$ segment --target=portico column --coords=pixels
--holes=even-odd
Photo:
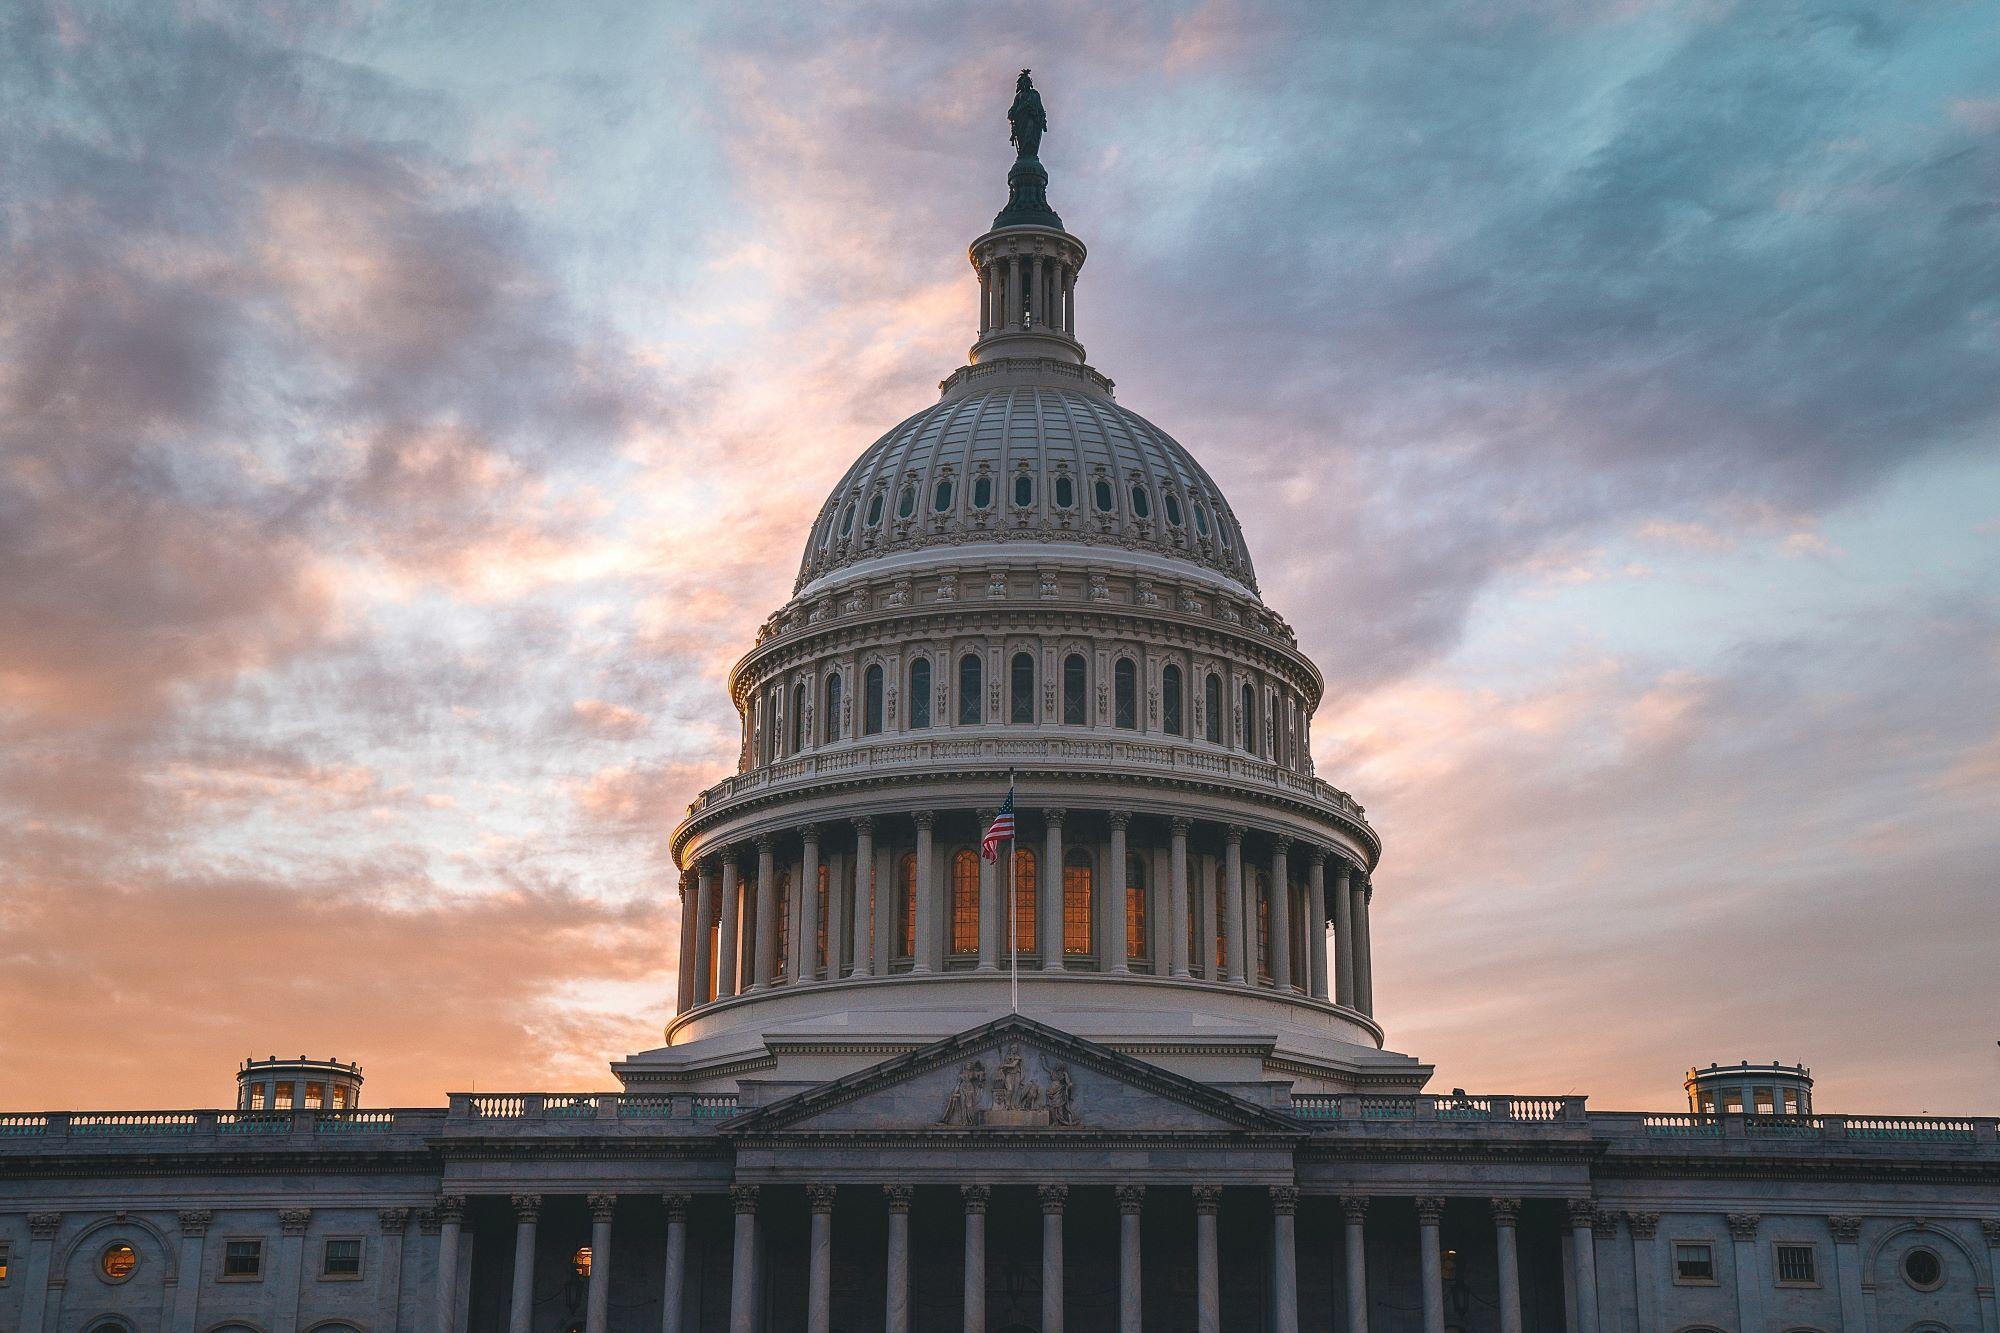
[[[1045,1184],[1038,1188],[1043,1220],[1042,1269],[1042,1308],[1041,1333],[1062,1333],[1064,1304],[1063,1215],[1068,1186],[1060,1184]]]
[[[1663,1286],[1664,1268],[1659,1259],[1656,1238],[1660,1214],[1656,1212],[1627,1212],[1626,1217],[1632,1250],[1637,1324],[1637,1333],[1663,1333],[1664,1290]],[[1847,1326],[1860,1328],[1858,1311],[1855,1322]]]
[[[796,953],[800,963],[793,974],[797,981],[808,982],[818,979],[820,964],[818,942],[820,923],[818,884],[820,861],[820,834],[817,825],[807,824],[800,829],[803,845],[800,883],[801,925]]]
[[[1120,1268],[1119,1333],[1142,1333],[1142,1271],[1141,1228],[1145,1189],[1144,1185],[1121,1185],[1114,1188],[1120,1219]]]
[[[1241,985],[1245,982],[1244,900],[1242,858],[1242,842],[1247,830],[1242,824],[1231,824],[1226,827],[1225,862],[1226,886],[1223,923],[1228,982]]]
[[[1522,1315],[1520,1298],[1517,1223],[1520,1202],[1519,1198],[1503,1197],[1489,1200],[1495,1228],[1499,1301],[1498,1316],[1501,1333],[1522,1333]]]
[[[718,999],[734,996],[738,992],[739,934],[741,914],[740,867],[733,854],[725,851],[721,872],[721,890],[719,937],[716,964],[716,995]]]
[[[756,907],[754,969],[751,990],[760,991],[772,987],[776,976],[778,959],[777,943],[778,905],[775,866],[775,837],[766,833],[755,840],[758,856],[756,890]]]
[[[694,962],[694,1000],[696,1004],[705,1004],[714,998],[716,981],[713,939],[721,896],[721,878],[719,869],[711,862],[699,867],[696,916],[696,944]]]
[[[198,1302],[204,1273],[203,1256],[206,1232],[212,1220],[212,1210],[181,1210],[177,1216],[181,1241],[179,1261],[181,1276],[175,1290],[173,1327],[176,1333],[195,1333],[198,1323]]]
[[[1370,940],[1369,904],[1373,888],[1365,876],[1356,876],[1352,888],[1355,931],[1355,984],[1357,1006],[1365,1015],[1373,1016],[1372,967],[1372,952]]]
[[[913,1191],[913,1186],[900,1184],[883,1186],[888,1205],[888,1222],[886,1280],[885,1333],[909,1333],[909,1297],[910,1285],[909,1262],[909,1212]]]
[[[867,976],[871,974],[872,960],[871,933],[871,888],[875,857],[873,841],[874,819],[868,815],[853,820],[856,836],[852,921],[853,931],[851,976]]]
[[[1580,1333],[1599,1333],[1597,1290],[1595,1274],[1593,1228],[1595,1210],[1591,1201],[1586,1199],[1571,1199],[1566,1204],[1571,1244],[1572,1282]]]
[[[1308,907],[1309,917],[1306,935],[1308,956],[1309,982],[1308,993],[1314,998],[1324,1000],[1328,998],[1327,918],[1324,880],[1324,870],[1327,853],[1324,847],[1312,847],[1309,851]]]
[[[1004,931],[1005,890],[1000,881],[999,867],[1005,862],[999,859],[990,862],[984,857],[983,848],[979,863],[979,951],[978,972],[992,972],[997,970],[999,952]],[[977,830],[982,839],[997,814],[996,808],[976,810]],[[1009,846],[1004,844],[995,851],[998,858],[1009,856]]]
[[[1334,965],[1335,971],[1335,1002],[1342,1007],[1351,1008],[1355,1007],[1354,976],[1354,920],[1350,887],[1350,871],[1346,862],[1342,861],[1336,866],[1332,891],[1335,915]]]
[[[586,1333],[607,1333],[609,1283],[611,1267],[612,1225],[617,1199],[615,1194],[593,1194],[586,1197],[592,1220],[592,1248],[586,1312]]]
[[[832,1220],[838,1186],[827,1184],[808,1184],[806,1188],[810,1211],[809,1267],[808,1276],[807,1333],[830,1333]]]
[[[46,1315],[53,1242],[63,1220],[60,1212],[36,1212],[28,1215],[30,1242],[25,1264],[21,1320],[24,1333],[43,1333]]]
[[[1110,837],[1109,863],[1107,877],[1109,888],[1101,914],[1105,924],[1104,946],[1100,953],[1110,972],[1125,973],[1129,971],[1127,928],[1127,830],[1131,814],[1123,810],[1109,813]]]
[[[1419,1229],[1422,1313],[1424,1333],[1444,1333],[1444,1317],[1441,1254],[1439,1233],[1443,1199],[1423,1197],[1415,1200]]]
[[[437,1333],[456,1333],[458,1247],[461,1233],[465,1198],[457,1194],[438,1197],[435,1209],[439,1224],[439,1236],[433,1317]]]
[[[686,1301],[686,1246],[687,1216],[692,1197],[685,1193],[670,1193],[662,1196],[667,1218],[665,1265],[662,1304],[662,1333],[684,1333],[683,1311]]]
[[[530,1333],[532,1322],[533,1286],[538,1212],[541,1205],[541,1196],[537,1194],[518,1194],[511,1197],[516,1220],[513,1268],[510,1303],[509,1326],[510,1333]]]
[[[939,939],[933,832],[937,813],[932,810],[919,810],[912,813],[916,829],[916,897],[911,972],[921,974],[933,971],[933,955],[938,951]]]
[[[1760,1328],[1763,1324],[1762,1278],[1756,1236],[1762,1215],[1746,1213],[1729,1213],[1725,1219],[1732,1237],[1734,1261],[1733,1265],[1738,1311],[1739,1327],[1746,1329]]]
[[[278,1267],[278,1303],[273,1322],[274,1333],[293,1333],[297,1328],[305,1258],[305,1238],[311,1222],[312,1210],[308,1208],[288,1208],[279,1210],[282,1244]]]
[[[755,1185],[734,1185],[730,1189],[734,1218],[733,1250],[731,1272],[730,1333],[754,1333],[755,1299],[756,1215],[759,1187]]]
[[[1862,1222],[1858,1216],[1830,1216],[1828,1220],[1834,1243],[1833,1247],[1841,1315],[1841,1328],[1846,1329],[1864,1329],[1866,1303],[1862,1286],[1863,1272],[1858,1242]],[[1987,1233],[1990,1247],[2000,1251],[2000,1229],[1989,1223]],[[2000,1261],[2000,1253],[1993,1257]]]
[[[1344,1222],[1344,1257],[1346,1281],[1347,1333],[1368,1333],[1367,1267],[1365,1233],[1365,1220],[1369,1199],[1365,1196],[1346,1196],[1341,1199]]]
[[[1219,1266],[1217,1223],[1221,1186],[1197,1185],[1192,1190],[1196,1213],[1197,1333],[1220,1333]]]
[[[1280,835],[1273,840],[1270,874],[1270,937],[1271,968],[1274,988],[1282,992],[1291,989],[1292,940],[1290,928],[1291,896],[1288,853],[1291,839]]]
[[[965,1185],[960,1188],[964,1208],[963,1327],[966,1333],[985,1333],[986,1306],[985,1223],[991,1188],[985,1185]]]
[[[1060,971],[1064,969],[1064,945],[1063,824],[1066,811],[1060,808],[1050,808],[1043,811],[1046,828],[1044,861],[1039,878],[1040,907],[1038,913],[1041,941],[1041,970]]]
[[[378,1208],[377,1219],[382,1235],[380,1266],[382,1277],[376,1288],[377,1296],[376,1304],[378,1325],[383,1328],[395,1328],[399,1320],[404,1272],[403,1256],[406,1231],[411,1211],[408,1207]]]
[[[1190,978],[1190,942],[1187,937],[1188,903],[1188,836],[1192,822],[1185,818],[1176,818],[1171,822],[1170,871],[1170,894],[1168,908],[1169,961],[1172,975],[1177,978]]]
[[[1270,1189],[1273,1212],[1274,1284],[1272,1333],[1299,1333],[1296,1239],[1295,1218],[1299,1194],[1297,1186],[1275,1186]]]

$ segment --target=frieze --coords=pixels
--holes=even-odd
[[[1075,1083],[1065,1062],[1041,1057],[1042,1080],[1029,1077],[1019,1040],[1004,1043],[990,1079],[984,1061],[977,1058],[962,1062],[940,1118],[934,1123],[940,1127],[1069,1128],[1082,1124],[1077,1110]]]

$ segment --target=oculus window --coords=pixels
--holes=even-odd
[[[101,1252],[98,1266],[101,1277],[108,1283],[122,1283],[129,1279],[138,1269],[139,1259],[134,1247],[127,1242],[119,1241],[109,1245]]]
[[[1913,1288],[1926,1291],[1937,1289],[1943,1282],[1943,1264],[1936,1252],[1927,1248],[1919,1247],[1910,1250],[1904,1255],[1901,1266],[1903,1277]]]

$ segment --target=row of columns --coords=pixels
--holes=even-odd
[[[981,268],[980,335],[1004,328],[1025,329],[1031,327],[1054,328],[1073,336],[1075,332],[1074,289],[1076,270],[1052,256],[998,256]]]
[[[687,881],[683,883],[682,1011],[708,999],[763,991],[790,979],[815,980],[822,972],[817,943],[823,923],[827,933],[826,977],[875,975],[888,969],[887,941],[896,927],[894,886],[876,884],[875,818],[864,815],[853,820],[852,894],[829,892],[827,911],[849,920],[820,922],[821,829],[809,824],[799,830],[801,852],[790,902],[779,904],[775,837],[757,837],[755,886],[743,885],[738,857],[727,849],[706,859],[695,877],[695,912],[686,912]],[[1305,978],[1292,976],[1290,838],[1277,835],[1269,846],[1271,986],[1298,991],[1373,1015],[1369,909],[1372,887],[1363,874],[1316,846],[1305,847]],[[1252,984],[1249,942],[1257,936],[1256,904],[1245,890],[1242,824],[1225,825],[1221,891],[1199,895],[1200,957],[1192,957],[1187,930],[1190,903],[1189,844],[1192,820],[1170,820],[1169,881],[1156,905],[1164,914],[1166,958],[1155,960],[1156,969],[1172,976]],[[1018,943],[1037,953],[1041,971],[1064,972],[1064,808],[1039,810],[1044,829],[1037,883],[1038,940]],[[915,950],[909,971],[918,974],[944,971],[943,895],[934,850],[935,810],[915,811]],[[1125,921],[1128,812],[1112,811],[1105,882],[1098,885],[1097,953],[1107,974],[1130,972]],[[1003,964],[1009,894],[1003,867],[981,860],[978,971],[995,972]],[[746,952],[740,939],[745,894],[754,895],[755,939]],[[790,954],[781,970],[778,943],[780,912],[791,914]],[[1218,923],[1224,940],[1220,969],[1211,953]],[[738,977],[738,959],[748,956],[750,975]],[[975,821],[982,830],[994,812],[980,810]],[[1325,924],[1335,927],[1330,961]]]

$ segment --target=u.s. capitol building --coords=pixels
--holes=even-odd
[[[1046,202],[1039,100],[1024,76],[1011,116],[1019,149],[1006,208],[972,245],[978,337],[933,404],[887,432],[841,476],[811,526],[796,586],[730,678],[743,729],[739,772],[698,797],[671,839],[683,875],[678,1007],[663,1046],[612,1064],[621,1092],[453,1094],[444,1108],[364,1106],[358,1066],[300,1058],[247,1061],[227,1110],[0,1115],[0,1329],[34,1333],[722,1330],[1308,1330],[1999,1333],[2000,1147],[1995,1120],[1817,1114],[1806,1070],[1777,1064],[1691,1070],[1685,1112],[1594,1112],[1581,1096],[1429,1094],[1430,1066],[1392,1050],[1376,1006],[1370,909],[1381,843],[1355,798],[1313,772],[1310,726],[1323,684],[1283,618],[1260,599],[1244,522],[1185,447],[1116,400],[1076,337],[1083,246]],[[980,855],[1013,775],[1015,838]]]

